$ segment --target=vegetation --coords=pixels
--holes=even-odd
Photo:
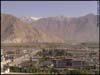
[[[65,51],[55,49],[51,50],[47,50],[43,49],[43,50],[38,52],[36,55],[37,56],[46,57],[47,56],[51,56],[58,57],[61,56],[59,57],[66,56],[73,56],[73,54],[71,53],[69,53]]]
[[[72,71],[66,70],[59,70],[52,68],[33,68],[35,67],[31,68],[24,68],[14,67],[10,67],[12,73],[13,72],[19,72],[30,73],[43,74],[72,74],[76,75],[74,74],[79,75],[77,74],[81,75],[79,74],[85,75],[83,74],[88,75],[90,74],[95,75],[95,72],[94,72],[90,70],[85,69],[77,70],[70,70]],[[99,74],[99,72],[96,72],[96,74]]]

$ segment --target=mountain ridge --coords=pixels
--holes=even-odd
[[[35,20],[27,21],[31,18],[24,20],[21,18],[16,17],[8,14],[2,14],[1,17],[1,40],[4,42],[6,42],[10,40],[10,41],[15,39],[15,41],[17,40],[16,44],[17,43],[19,39],[19,41],[20,42],[23,42],[23,41],[20,41],[20,40],[24,40],[25,43],[26,42],[35,42],[33,41],[38,42],[78,42],[97,41],[98,43],[99,37],[99,27],[95,26],[97,25],[97,15],[91,14],[83,15],[85,16],[75,17],[59,16],[43,17],[37,20]],[[5,17],[6,16],[8,17]]]
[[[52,35],[48,35],[47,33],[40,31],[42,30],[38,30],[35,28],[31,27],[31,25],[28,25],[20,20],[20,19],[13,16],[12,15],[2,14],[1,17],[1,42],[4,43],[19,43],[24,42],[22,43],[33,42],[60,42],[58,41],[62,42],[63,41],[59,38]]]

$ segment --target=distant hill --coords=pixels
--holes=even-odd
[[[30,23],[33,27],[41,30],[45,32],[48,32],[57,36],[61,38],[67,42],[86,42],[84,41],[89,42],[87,41],[92,42],[90,41],[95,42],[99,42],[99,26],[97,26],[97,15],[91,14],[91,13],[84,16],[76,17],[57,16],[52,17],[48,17],[42,18],[41,19],[34,21]]]
[[[57,16],[49,17],[44,17],[37,19],[39,18],[34,17],[30,17],[18,18],[14,16],[6,14],[1,14],[1,42],[4,43],[25,43],[29,42],[27,43],[39,42],[46,43],[44,42],[53,43],[57,43],[80,42],[99,42],[99,26],[97,24],[97,16],[93,14],[88,14],[84,16],[76,17]]]
[[[35,28],[31,27],[31,25],[27,25],[29,24],[23,22],[18,18],[17,18],[14,16],[6,14],[1,14],[1,43],[25,43],[29,42],[27,43],[38,42],[58,42],[56,43],[61,42],[63,42],[63,40],[53,35],[49,34],[45,32],[42,32],[42,31],[38,29],[38,30]]]

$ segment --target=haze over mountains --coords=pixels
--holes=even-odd
[[[29,17],[25,16],[27,17],[18,18],[14,16],[6,14],[1,14],[1,42],[4,43],[23,43],[32,42],[30,43],[35,42],[43,42],[41,43],[47,42],[52,43],[50,42],[55,43],[78,42],[89,42],[87,41],[98,42],[99,40],[99,26],[97,26],[97,16],[93,14],[88,14],[84,16],[78,17],[70,17],[62,16],[46,17],[37,18],[35,17]]]

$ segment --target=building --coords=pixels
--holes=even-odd
[[[10,72],[10,69],[7,67],[4,66],[10,61],[6,61],[4,56],[3,49],[1,49],[1,73],[6,73]]]
[[[1,48],[1,72],[3,72],[4,68],[3,64],[2,63],[4,60],[3,50]]]
[[[85,62],[77,59],[78,60],[69,58],[67,59],[52,59],[53,65],[54,63],[54,68],[61,69],[69,69],[67,70],[76,69],[80,69],[85,67]]]

